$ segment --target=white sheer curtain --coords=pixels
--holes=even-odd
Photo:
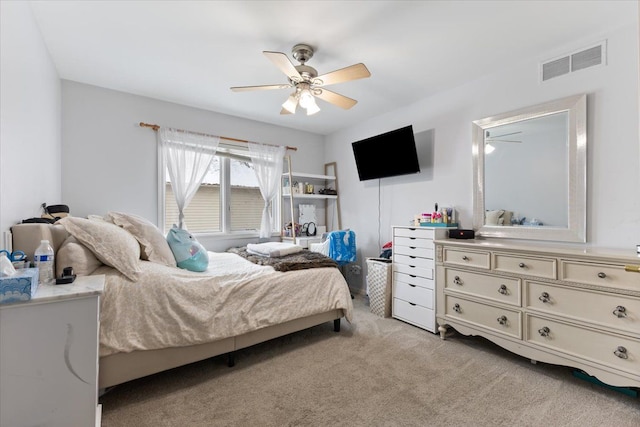
[[[214,159],[216,151],[220,141],[220,137],[201,135],[168,128],[161,128],[159,133],[160,142],[179,212],[179,228],[184,228],[184,210],[190,202],[201,184],[210,165]]]
[[[252,162],[258,181],[261,193],[265,203],[262,216],[260,234],[260,238],[267,238],[271,236],[272,224],[271,210],[269,207],[272,200],[277,195],[283,168],[283,161],[286,147],[261,144],[249,142],[248,146]]]

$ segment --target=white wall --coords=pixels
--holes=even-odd
[[[11,226],[28,217],[39,216],[41,203],[56,204],[61,202],[60,158],[61,144],[60,116],[61,112],[60,103],[61,95],[59,78],[27,3],[1,1],[0,9],[0,124],[0,231],[5,231]],[[2,240],[0,248],[5,246]]]
[[[62,194],[64,202],[70,206],[73,215],[103,214],[111,210],[122,211],[137,214],[157,223],[158,190],[157,185],[157,146],[156,133],[149,128],[142,128],[136,125],[142,122],[248,140],[298,147],[298,151],[291,154],[294,171],[320,174],[324,173],[324,149],[322,136],[245,119],[69,81],[62,80]],[[224,250],[235,241],[216,241],[204,237],[198,239],[210,250]]]
[[[640,165],[638,86],[638,23],[606,34],[593,35],[521,64],[514,64],[502,72],[441,93],[400,110],[394,111],[328,136],[325,161],[338,161],[343,225],[354,229],[357,234],[360,263],[364,264],[365,258],[379,255],[379,243],[390,241],[391,225],[406,225],[416,213],[433,210],[434,203],[456,206],[461,216],[461,228],[472,228],[472,181],[471,124],[474,120],[580,93],[588,93],[588,167],[587,238],[590,245],[634,249],[640,242]],[[433,169],[425,176],[406,176],[380,180],[381,218],[378,223],[378,181],[359,182],[350,142],[401,127],[412,123],[416,133],[429,130],[434,138]],[[604,39],[608,39],[608,65],[587,69],[543,83],[538,82],[538,62],[590,46]]]

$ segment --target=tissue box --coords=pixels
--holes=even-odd
[[[4,276],[0,277],[0,304],[27,301],[31,299],[36,293],[38,286],[39,272],[38,268],[18,269],[15,275],[9,276]]]

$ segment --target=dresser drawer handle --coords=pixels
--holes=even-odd
[[[623,306],[617,306],[613,312],[614,315],[619,318],[627,317],[626,308]]]
[[[538,333],[543,337],[549,337],[550,333],[550,329],[546,326],[539,329],[538,328]]]
[[[507,317],[503,315],[498,318],[497,317],[497,322],[501,325],[506,325],[508,321]]]
[[[410,249],[414,250],[417,248],[415,247],[409,247]]]
[[[618,346],[614,353],[616,356],[622,359],[628,359],[627,349],[626,348],[622,346]]]
[[[508,293],[509,293],[506,285],[502,284],[498,290],[499,293],[503,295],[508,295]]]
[[[550,300],[550,295],[546,292],[542,292],[542,293],[538,299],[544,303],[548,303]]]
[[[519,262],[519,267],[521,268],[525,268],[526,266],[526,264],[521,262],[520,264]]]
[[[413,278],[416,278],[418,276],[414,275],[410,275],[412,274],[408,275]]]
[[[459,276],[455,276],[453,282],[454,284],[458,285],[462,285],[463,283]]]
[[[460,313],[461,313],[461,308],[459,304],[457,302],[455,305],[454,303],[453,309],[455,312]]]
[[[607,274],[606,276],[606,273],[602,272],[599,272],[597,275],[598,277],[602,279],[606,278]]]
[[[416,238],[414,237],[409,237],[410,240],[416,240]]]
[[[414,288],[417,286],[413,284],[408,284],[409,286]]]
[[[466,255],[462,257],[462,260],[467,261],[469,261],[469,257],[467,257]]]
[[[415,259],[416,257],[417,256],[413,256],[409,255],[410,258]]]
[[[410,305],[412,306],[416,306],[416,304],[414,303],[409,302]]]

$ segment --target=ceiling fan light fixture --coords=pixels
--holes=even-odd
[[[298,104],[298,100],[294,93],[294,94],[290,95],[289,97],[282,105],[283,108],[288,111],[292,114],[295,114],[297,105]]]
[[[307,115],[311,115],[315,114],[320,111],[320,108],[318,107],[314,97],[309,88],[305,88],[300,91],[299,99],[299,103],[301,107],[307,109]]]
[[[299,99],[300,106],[306,109],[307,108],[312,104],[316,104],[315,103],[313,96],[309,90],[310,89],[302,89],[300,93],[300,101]]]
[[[306,109],[307,113],[307,115],[311,115],[315,114],[320,111],[320,109],[317,105],[314,99],[308,106]]]

